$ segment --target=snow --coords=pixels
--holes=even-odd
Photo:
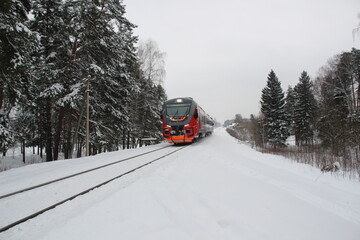
[[[223,129],[217,129],[213,135],[174,154],[111,183],[66,203],[35,218],[0,234],[0,239],[49,239],[53,240],[68,239],[173,239],[263,239],[276,240],[309,239],[324,240],[339,239],[360,240],[360,180],[345,179],[326,172],[318,178],[320,170],[307,165],[297,163],[282,157],[260,153],[230,137]],[[143,148],[102,154],[85,158],[30,165],[0,173],[0,194],[47,180],[79,171],[165,146],[165,143]],[[73,190],[89,181],[103,177],[121,170],[113,168],[94,174],[90,177],[69,181],[65,190],[56,190],[60,199],[65,192]],[[33,201],[17,206],[17,211],[33,209],[36,205],[56,194],[53,186],[46,191],[42,190],[32,196]],[[6,212],[5,199],[0,199],[1,227],[14,213]],[[134,165],[136,161],[127,161],[126,168]],[[19,197],[6,205],[16,205]],[[170,147],[165,150],[170,151],[177,147]]]
[[[106,42],[102,39],[100,39],[100,44],[105,47],[107,47],[107,46]]]
[[[26,32],[29,36],[33,34],[33,33],[28,27],[23,24],[19,22],[17,22],[15,28],[18,32]]]
[[[105,73],[103,69],[99,66],[95,64],[90,64],[90,69],[91,69],[98,73],[103,74]]]
[[[40,95],[40,97],[45,97],[57,95],[63,91],[64,90],[64,86],[60,83],[55,83],[53,84],[43,91]]]
[[[75,102],[77,101],[73,101],[71,100],[78,98],[80,94],[80,92],[82,85],[81,83],[77,83],[71,86],[71,92],[67,94],[62,98],[58,100],[58,104],[63,106],[65,102],[66,103],[70,103],[72,107],[75,107]]]
[[[55,52],[51,52],[48,56],[47,58],[52,58],[56,57],[57,53]]]

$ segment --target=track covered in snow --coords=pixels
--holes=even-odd
[[[360,239],[360,181],[344,179],[332,174],[323,174],[316,180],[320,173],[318,169],[277,156],[259,153],[229,136],[224,129],[217,129],[212,136],[204,139],[189,147],[144,168],[68,202],[39,216],[0,234],[0,239],[54,239],[155,239],[222,239],[317,239],[339,239],[356,240]],[[144,148],[101,154],[87,158],[59,161],[23,167],[0,173],[0,192],[6,192],[57,176],[62,176],[146,151],[164,146],[164,144]],[[77,180],[68,185],[69,190],[81,184],[83,180]],[[44,190],[38,197],[39,201],[50,197]],[[25,207],[30,209],[37,203],[27,202]],[[1,214],[2,219],[10,218],[11,213]]]

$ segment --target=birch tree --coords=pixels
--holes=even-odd
[[[137,54],[140,63],[140,67],[142,71],[144,76],[147,80],[152,82],[157,85],[161,85],[163,82],[166,73],[165,68],[165,52],[161,52],[156,42],[152,40],[148,40],[144,42],[140,42]]]

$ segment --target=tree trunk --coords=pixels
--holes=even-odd
[[[126,135],[125,129],[123,129],[123,139],[122,137],[123,142],[123,144],[122,142],[123,148],[121,149],[125,149],[126,145],[126,138],[125,133]]]
[[[58,160],[59,149],[59,145],[60,145],[62,129],[63,121],[65,113],[65,109],[64,107],[60,107],[60,108],[57,121],[56,130],[55,128],[54,145],[53,152],[54,160]]]
[[[45,124],[44,128],[45,132],[45,136],[46,146],[45,145],[46,153],[46,161],[51,161],[53,160],[52,149],[52,135],[51,116],[51,105],[50,100],[46,100],[45,119]]]
[[[79,117],[78,116],[78,121],[75,129],[73,141],[70,147],[70,154],[68,155],[72,156],[73,155],[74,145],[77,144],[78,138],[78,133],[80,128],[81,122],[81,120],[83,116],[85,110],[86,104],[86,98],[85,96],[83,102],[82,106]],[[77,153],[77,157],[79,157],[81,157],[81,149],[80,152],[80,156],[79,155],[79,153]],[[78,149],[79,151],[79,148],[77,148]]]
[[[130,130],[128,130],[127,137],[127,149],[131,148],[130,147]]]
[[[360,112],[360,75],[359,73],[358,79],[358,83],[357,96],[357,111]]]
[[[83,141],[79,141],[75,144],[77,144],[77,156],[79,159],[82,155],[82,147]]]
[[[4,96],[3,91],[3,87],[0,87],[0,109],[2,109],[3,101],[3,94]],[[2,150],[3,152],[2,154],[5,158],[6,155],[5,144],[4,147]],[[0,147],[2,148],[1,144]]]
[[[23,139],[22,142],[22,147],[23,161],[24,165],[26,160],[26,158],[25,160],[26,156],[25,154],[26,154],[25,139]]]
[[[136,141],[135,137],[132,137],[132,148],[136,148]]]
[[[40,149],[40,156],[42,160],[43,158],[43,145],[41,142]]]
[[[4,95],[3,92],[4,91],[3,87],[0,87],[0,110],[2,108]]]
[[[66,144],[65,155],[65,159],[69,159],[73,158],[73,143],[71,142],[72,138],[72,128],[73,130],[72,124],[72,120],[73,116],[72,112],[75,110],[71,109],[71,111],[66,119]]]

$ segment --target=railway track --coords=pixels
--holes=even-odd
[[[12,192],[0,196],[0,210],[3,216],[10,217],[5,220],[0,220],[0,233],[29,220],[58,206],[79,196],[86,194],[93,190],[147,166],[157,161],[173,154],[183,149],[188,146],[169,148],[171,146],[167,146],[162,148],[154,150],[116,161],[63,177]],[[20,213],[16,210],[18,206],[29,204],[36,204],[36,210],[26,210]],[[36,197],[38,194],[42,195],[46,194],[47,198],[46,203],[37,204]],[[60,193],[66,189],[66,194]],[[120,164],[127,161],[127,164]],[[72,186],[77,186],[70,190]]]
[[[18,190],[2,195],[0,195],[0,199],[12,196],[21,193],[52,184],[63,180],[77,176],[103,168],[116,164],[123,162],[139,157],[150,154],[151,153],[159,151],[166,148],[170,147],[170,145],[162,148],[157,149],[140,154],[126,158],[113,162],[107,164],[101,165],[97,167],[86,170],[69,175],[59,178],[51,180],[29,187]]]

